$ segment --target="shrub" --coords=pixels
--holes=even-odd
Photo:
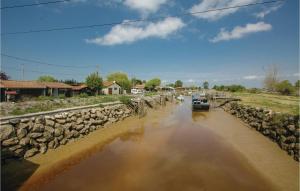
[[[290,94],[294,93],[295,90],[293,86],[288,80],[283,80],[285,81],[282,81],[276,84],[276,91],[282,94],[283,95],[292,95]]]
[[[80,93],[78,96],[78,97],[83,98],[87,98],[88,96],[88,94],[86,93]]]
[[[253,93],[259,93],[262,91],[260,89],[256,88],[251,88],[246,90],[248,91],[246,92]]]
[[[37,100],[41,101],[50,100],[54,98],[50,96],[39,96],[37,99]]]
[[[57,97],[60,99],[63,99],[67,97],[63,94],[61,94]]]

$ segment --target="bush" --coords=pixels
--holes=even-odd
[[[78,96],[78,97],[83,98],[87,98],[88,96],[88,94],[86,93],[80,93]]]
[[[67,97],[63,94],[61,94],[57,97],[60,99],[65,99]]]
[[[131,98],[128,96],[123,96],[119,97],[119,99],[123,104],[127,105],[131,103]]]
[[[259,93],[262,91],[260,89],[256,88],[251,88],[246,90],[248,91],[246,92],[253,93]]]
[[[51,100],[54,98],[50,96],[40,96],[36,99],[40,101]]]
[[[285,81],[282,81],[276,84],[276,91],[282,94],[283,95],[292,95],[290,94],[294,93],[295,89],[291,83],[287,80],[283,80]]]

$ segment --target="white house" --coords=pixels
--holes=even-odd
[[[103,88],[102,90],[103,94],[108,95],[115,95],[122,94],[123,92],[123,91],[120,85],[118,84],[114,81],[112,82],[107,81],[103,82]]]

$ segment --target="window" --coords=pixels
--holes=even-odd
[[[115,87],[114,90],[117,90],[117,87]]]

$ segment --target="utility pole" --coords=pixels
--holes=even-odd
[[[99,69],[100,67],[98,63],[96,66],[97,75],[99,76],[99,72],[100,74]]]
[[[100,67],[98,63],[96,66],[96,69],[97,77],[99,77],[99,69]],[[99,89],[100,89],[98,84],[97,89],[97,95],[99,95]]]

